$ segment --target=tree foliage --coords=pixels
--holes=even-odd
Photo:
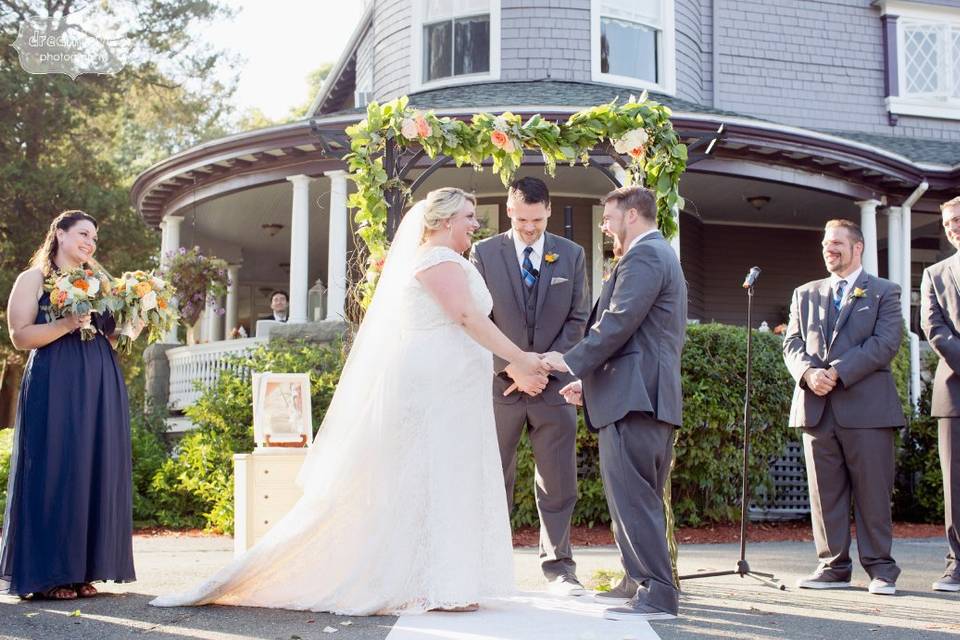
[[[6,301],[15,276],[24,269],[54,216],[66,208],[84,209],[101,221],[99,260],[112,272],[152,266],[159,244],[159,234],[145,226],[136,215],[127,196],[135,175],[160,159],[203,140],[224,134],[231,84],[212,79],[223,55],[199,43],[192,30],[211,20],[228,15],[225,7],[215,0],[130,0],[124,3],[44,2],[33,0],[4,0],[0,5],[0,104],[5,105],[0,111],[0,298]],[[116,75],[81,75],[75,80],[63,74],[29,74],[21,68],[17,50],[12,47],[22,21],[32,16],[72,21],[80,10],[84,15],[122,23],[123,37],[114,52],[126,65]],[[0,357],[17,357],[9,349],[4,312],[0,310]]]

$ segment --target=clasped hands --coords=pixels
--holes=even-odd
[[[539,395],[545,388],[548,382],[548,374],[553,371],[566,373],[570,371],[564,362],[561,354],[557,352],[550,352],[542,354],[526,352],[522,357],[511,363],[504,369],[513,382],[503,395],[508,396],[517,389],[531,396]],[[580,404],[580,382],[576,381],[565,386],[560,392],[570,404]]]
[[[837,385],[839,381],[839,375],[833,366],[827,369],[811,367],[804,372],[803,377],[808,389],[819,396],[825,396],[831,392]]]

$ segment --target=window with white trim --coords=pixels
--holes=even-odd
[[[936,3],[906,2],[899,0],[878,0],[877,5],[881,11],[884,33],[887,95],[886,102],[892,123],[896,122],[896,115],[905,115],[950,119],[960,119],[960,7],[951,7]]]
[[[592,59],[593,77],[595,81],[647,88],[673,94],[675,90],[675,38],[673,22],[674,0],[592,0]]]
[[[902,20],[900,24],[901,56],[903,63],[901,73],[901,96],[908,98],[927,98],[944,102],[957,101],[960,107],[960,21],[954,24],[926,22],[911,20]]]
[[[421,83],[428,83],[447,78],[491,73],[491,0],[424,0],[421,42]]]

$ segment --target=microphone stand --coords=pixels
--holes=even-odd
[[[743,285],[747,292],[747,348],[744,405],[743,414],[743,441],[740,536],[740,553],[736,568],[732,570],[698,573],[679,576],[680,580],[736,575],[752,578],[768,586],[786,591],[786,586],[778,582],[774,574],[752,571],[746,557],[748,511],[750,492],[748,475],[751,416],[750,400],[751,396],[752,348],[752,304],[755,282],[761,270],[754,266]]]

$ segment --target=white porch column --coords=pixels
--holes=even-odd
[[[223,340],[223,321],[222,316],[218,314],[216,310],[222,300],[218,300],[216,305],[209,303],[205,306],[203,317],[202,340],[209,342],[214,342]]]
[[[900,207],[887,207],[888,227],[888,279],[898,284],[901,284],[901,272],[900,268],[901,262],[900,256],[901,248],[901,211]]]
[[[166,268],[171,263],[168,254],[180,248],[180,228],[183,218],[175,216],[165,216],[160,224],[162,234],[161,239],[160,259],[159,262],[161,268]],[[179,344],[176,326],[171,331],[166,334],[163,339],[163,343],[170,344]]]
[[[239,264],[230,264],[227,271],[229,279],[229,284],[226,301],[225,326],[225,336],[229,337],[231,333],[238,323],[238,291],[239,293],[238,282]]]
[[[336,170],[324,173],[330,180],[329,224],[328,241],[327,320],[341,320],[345,318],[345,305],[347,278],[347,258],[346,253],[347,243],[348,223],[346,171]]]
[[[862,259],[863,267],[866,272],[875,276],[878,274],[876,208],[881,204],[876,198],[855,202],[860,208],[860,224],[864,239],[864,247]]]
[[[293,185],[291,232],[289,297],[288,323],[305,323],[307,300],[309,285],[308,269],[309,247],[309,185],[313,178],[302,174],[286,177]]]
[[[909,331],[910,323],[911,265],[912,256],[911,243],[912,245],[911,212],[910,207],[901,207],[901,250],[899,258],[901,262],[900,274],[901,296],[901,306],[902,316]]]

